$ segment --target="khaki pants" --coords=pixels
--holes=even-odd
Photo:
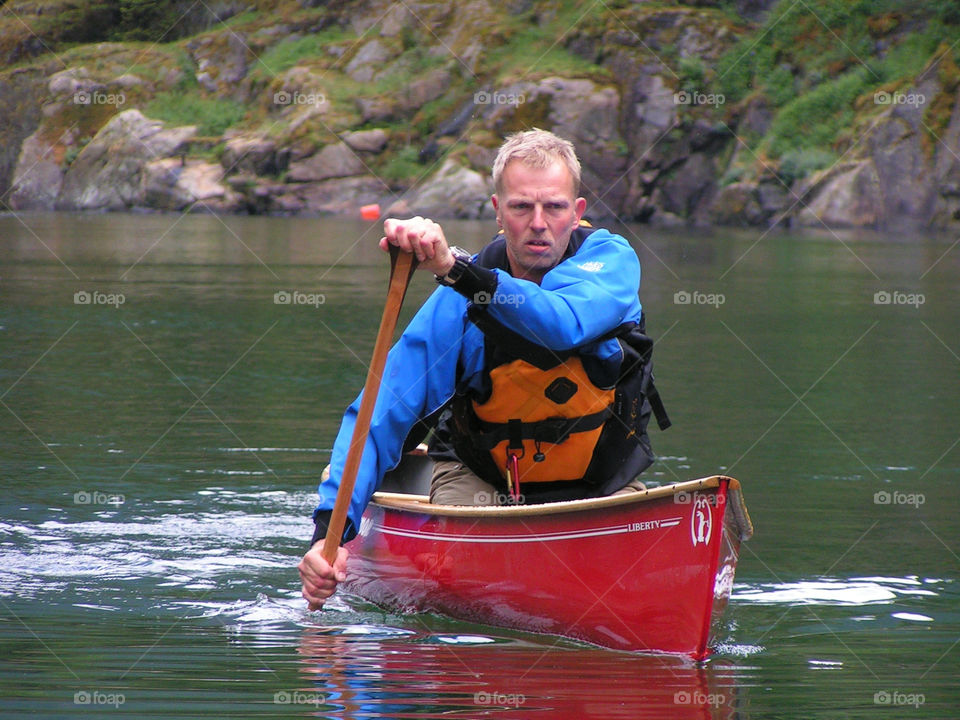
[[[433,470],[430,493],[430,503],[448,505],[489,506],[506,504],[506,499],[499,490],[479,477],[463,464],[453,461],[435,461]]]
[[[509,504],[509,497],[489,483],[479,477],[463,464],[452,461],[437,461],[434,465],[431,483],[430,496],[430,503],[445,505],[478,506],[492,506]],[[644,483],[635,479],[611,495],[619,495],[646,490]]]

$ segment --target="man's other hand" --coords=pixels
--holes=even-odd
[[[307,601],[310,610],[320,610],[324,603],[335,591],[338,583],[346,579],[346,564],[349,553],[344,547],[338,547],[337,556],[332,567],[322,556],[323,541],[321,540],[314,544],[301,560],[298,567],[302,582],[302,595]]]

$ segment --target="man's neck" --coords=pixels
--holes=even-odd
[[[527,280],[538,285],[540,284],[545,274],[552,268],[548,268],[547,270],[531,269],[524,268],[517,263],[512,256],[508,247],[506,251],[507,262],[510,274],[515,278]]]
[[[546,273],[546,271],[533,273],[523,270],[517,271],[512,261],[510,264],[510,271],[512,276],[518,279],[522,279],[530,281],[538,285],[541,283],[543,277]]]

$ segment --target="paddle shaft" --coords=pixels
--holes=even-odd
[[[388,293],[362,395],[335,503],[324,540],[322,555],[329,564],[333,565],[343,533],[359,467],[366,442],[388,352],[405,294],[417,262],[415,256],[391,245],[391,268]]]

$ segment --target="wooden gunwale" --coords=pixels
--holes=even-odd
[[[717,475],[699,479],[675,483],[628,494],[528,505],[496,506],[456,506],[431,504],[428,496],[390,492],[378,492],[373,495],[372,502],[384,507],[434,515],[471,518],[482,517],[524,517],[574,512],[635,504],[675,495],[717,488],[722,480],[728,480],[730,490],[740,490],[740,484],[736,479],[725,476]]]

